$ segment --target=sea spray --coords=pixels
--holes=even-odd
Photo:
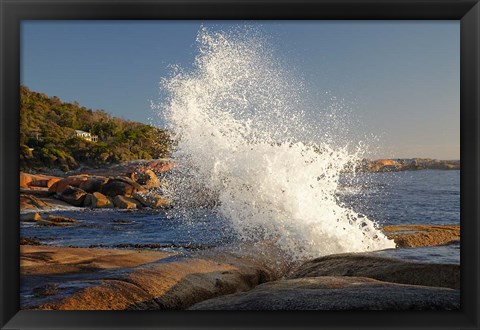
[[[376,226],[374,222],[339,203],[336,196],[341,172],[357,160],[357,152],[350,152],[347,147],[334,147],[335,137],[327,134],[306,119],[302,97],[304,89],[300,80],[296,79],[278,62],[261,37],[251,32],[240,33],[210,32],[203,28],[199,31],[197,42],[199,51],[191,72],[176,68],[171,77],[162,80],[161,85],[169,98],[160,106],[170,130],[175,133],[176,146],[172,156],[179,163],[167,194],[180,206],[212,207],[218,215],[227,219],[240,239],[247,240],[271,240],[293,259],[314,257],[335,253],[379,250],[396,246]]]

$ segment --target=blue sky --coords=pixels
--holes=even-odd
[[[65,101],[76,101],[87,108],[102,109],[118,117],[163,126],[163,121],[150,109],[150,102],[160,100],[159,81],[170,73],[169,65],[178,64],[183,67],[191,67],[196,54],[195,39],[201,24],[213,30],[228,30],[232,27],[255,25],[267,38],[274,52],[284,64],[306,83],[308,90],[319,103],[326,93],[344,101],[357,123],[359,135],[373,134],[378,137],[377,147],[371,154],[371,158],[394,157],[427,157],[443,159],[459,159],[459,109],[460,27],[457,21],[202,21],[23,21],[21,32],[21,82],[31,89],[58,97]]]

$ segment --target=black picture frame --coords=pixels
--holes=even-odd
[[[0,88],[1,94],[0,129],[0,255],[0,326],[4,329],[191,329],[259,329],[282,328],[302,329],[307,328],[330,329],[479,329],[479,323],[479,212],[479,123],[480,6],[477,0],[290,0],[269,1],[265,0],[196,0],[122,0],[118,1],[104,0],[0,0],[1,22],[1,73]],[[461,309],[457,311],[432,312],[398,311],[360,311],[278,312],[150,311],[107,312],[95,311],[22,311],[19,307],[19,205],[18,164],[20,61],[20,21],[27,20],[66,20],[197,19],[302,19],[397,20],[414,19],[437,20],[460,20],[461,28],[461,205]]]

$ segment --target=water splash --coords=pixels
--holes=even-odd
[[[210,32],[203,27],[199,32],[197,40],[199,52],[192,71],[185,71],[177,67],[171,77],[162,80],[161,86],[170,97],[161,107],[170,129],[175,132],[178,143],[173,156],[179,163],[179,175],[167,193],[179,203],[199,206],[206,203],[214,204],[218,214],[228,219],[238,236],[245,240],[271,240],[293,258],[315,257],[334,253],[376,250],[394,247],[393,241],[387,239],[372,221],[341,205],[337,200],[336,193],[341,172],[357,159],[357,152],[349,152],[346,146],[333,148],[335,137],[324,138],[324,132],[306,119],[301,97],[305,90],[301,82],[285,70],[265,44],[265,39],[253,32]]]

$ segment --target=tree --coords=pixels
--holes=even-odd
[[[94,111],[80,106],[78,102],[70,103],[64,103],[57,97],[49,98],[47,95],[31,91],[26,86],[20,86],[20,140],[21,150],[20,165],[22,169],[38,169],[44,167],[55,167],[67,170],[74,169],[82,164],[95,166],[104,164],[108,162],[118,162],[139,159],[147,159],[165,157],[169,155],[171,148],[170,134],[164,130],[140,123],[125,120],[111,116],[103,110]],[[99,142],[95,143],[76,137],[74,133],[77,129],[88,131],[99,136]],[[31,148],[35,148],[31,156],[26,152]]]

